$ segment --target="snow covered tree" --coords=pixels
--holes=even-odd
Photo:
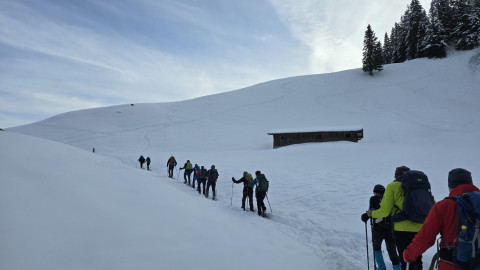
[[[384,64],[382,52],[382,47],[370,25],[368,25],[365,35],[364,40],[363,57],[362,64],[363,62],[362,70],[369,73],[369,75],[373,75],[373,71],[375,70],[379,71],[383,70],[383,64]]]
[[[460,50],[469,50],[474,48],[479,45],[479,41],[480,21],[474,1],[470,2],[460,1],[457,4],[457,23],[451,35],[454,40],[455,44],[455,49]]]
[[[401,22],[399,23],[395,23],[395,25],[391,33],[390,38],[392,49],[392,63],[400,63],[405,61],[406,59],[406,46],[405,41],[406,33],[405,28]]]
[[[450,34],[456,26],[455,11],[453,0],[432,0],[429,13],[431,22],[438,30],[444,32],[437,32],[440,37],[444,36],[444,42],[447,43],[450,41]]]
[[[385,64],[389,64],[392,63],[393,49],[391,41],[388,35],[388,33],[385,33],[384,40],[383,52],[383,56]]]
[[[447,41],[447,36],[444,29],[442,24],[437,21],[433,21],[433,18],[427,30],[423,45],[422,46],[422,54],[430,58],[442,58],[446,56],[447,46],[448,48]]]
[[[404,24],[406,28],[406,35],[405,39],[406,51],[406,59],[412,59],[422,57],[421,51],[424,41],[428,26],[429,26],[429,21],[425,11],[421,5],[418,0],[412,0],[411,4],[408,7],[404,17]]]

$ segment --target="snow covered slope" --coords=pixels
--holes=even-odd
[[[429,176],[437,201],[448,194],[446,183],[448,171],[459,166],[471,170],[475,183],[480,171],[478,161],[480,126],[479,112],[480,98],[480,75],[476,63],[480,50],[457,53],[441,60],[418,59],[401,64],[388,65],[382,72],[371,77],[358,70],[281,79],[226,93],[173,103],[131,104],[65,113],[33,124],[12,128],[0,134],[2,147],[10,147],[10,152],[1,152],[2,168],[10,180],[2,179],[12,192],[2,189],[2,212],[12,209],[6,225],[0,225],[0,234],[22,240],[26,233],[41,235],[32,227],[15,225],[36,221],[11,214],[17,210],[15,197],[24,196],[21,191],[28,189],[34,201],[44,192],[64,207],[57,211],[49,204],[34,211],[50,218],[41,220],[40,232],[47,231],[59,238],[69,225],[60,220],[59,215],[97,221],[102,213],[109,213],[107,220],[72,227],[80,231],[77,238],[62,242],[41,254],[51,260],[55,250],[64,251],[75,261],[68,269],[119,269],[115,258],[124,258],[128,265],[147,263],[143,269],[152,269],[158,266],[173,269],[224,269],[227,263],[231,269],[244,268],[243,261],[259,266],[264,259],[269,269],[308,269],[366,269],[365,230],[359,216],[367,207],[374,184],[386,185],[392,180],[395,167],[402,165],[425,172]],[[208,168],[214,163],[219,170],[218,202],[208,201],[187,187],[166,177],[166,161],[173,153],[181,166],[188,159]],[[362,126],[365,138],[358,143],[346,142],[296,145],[272,150],[272,137],[266,134],[272,130],[310,129],[327,130],[340,126]],[[252,172],[261,169],[270,181],[269,199],[273,212],[269,221],[240,211],[241,185],[232,186],[231,177],[239,178],[244,170]],[[0,255],[0,263],[19,264],[19,259],[38,255],[25,247],[27,242],[20,240],[14,256]],[[136,168],[136,160],[140,154],[152,157],[153,172],[147,172]],[[40,137],[73,146],[79,149],[12,134],[13,132]],[[83,196],[50,195],[54,192],[69,193],[71,189],[84,191]],[[25,152],[15,157],[22,160],[20,169],[10,157],[19,151]],[[81,205],[77,215],[68,210],[70,203]],[[94,259],[104,252],[109,254],[106,260]],[[183,235],[193,227],[198,230],[191,235]],[[90,243],[96,240],[106,237],[105,243]],[[430,250],[424,260],[427,265],[432,254]],[[62,156],[49,161],[47,154]],[[166,221],[168,230],[157,230]],[[123,224],[133,214],[135,220]],[[0,244],[1,249],[10,249],[7,244]],[[91,208],[82,205],[94,202]],[[27,207],[19,204],[18,211]],[[211,246],[216,252],[207,252]],[[90,153],[94,146],[97,154]],[[41,245],[41,238],[34,245]],[[202,250],[199,256],[194,250]],[[131,237],[117,237],[124,234]]]

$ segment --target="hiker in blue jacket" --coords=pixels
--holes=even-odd
[[[200,167],[197,165],[199,164],[195,164],[193,171],[193,175],[192,188],[196,189],[195,188],[195,182],[196,180],[198,185],[198,180],[200,176]]]
[[[236,181],[234,177],[232,177],[232,181],[237,184],[239,183],[243,183],[244,185],[242,201],[242,207],[241,207],[245,212],[245,202],[247,197],[249,198],[250,210],[250,211],[254,212],[253,201],[253,189],[256,183],[256,179],[254,180],[251,174],[245,171],[243,174],[243,177]]]

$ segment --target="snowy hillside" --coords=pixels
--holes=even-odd
[[[476,184],[480,170],[478,162],[480,127],[479,111],[480,99],[479,50],[457,53],[441,60],[420,59],[388,66],[372,78],[358,69],[334,73],[281,79],[226,93],[173,103],[131,104],[65,113],[34,124],[12,128],[0,133],[3,187],[0,192],[2,223],[0,227],[0,269],[31,269],[40,264],[46,269],[242,269],[247,265],[265,269],[366,269],[365,228],[359,217],[366,209],[374,185],[391,183],[395,167],[402,165],[425,172],[429,176],[437,201],[448,194],[446,183],[449,169],[461,167],[471,170]],[[174,155],[181,166],[188,159],[208,168],[214,163],[219,170],[218,201],[207,200],[181,182],[166,178],[166,163],[169,155]],[[266,133],[273,130],[312,129],[325,130],[361,125],[365,137],[358,143],[345,142],[297,145],[272,150],[273,138]],[[240,211],[241,185],[232,185],[231,177],[239,178],[244,170],[252,172],[261,169],[270,181],[269,201],[273,212],[270,219],[262,219],[255,214]],[[152,157],[152,171],[139,170],[136,161],[140,154]],[[45,138],[52,141],[22,136],[16,133]],[[431,249],[424,258],[424,263],[429,264]]]

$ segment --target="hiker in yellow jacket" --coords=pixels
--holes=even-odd
[[[395,180],[387,186],[382,201],[378,210],[367,210],[367,216],[374,218],[379,218],[391,216],[400,212],[403,208],[404,193],[402,186],[402,180],[403,174],[410,170],[407,166],[396,167],[395,174]],[[395,243],[401,262],[402,270],[406,270],[406,264],[402,255],[405,249],[406,249],[422,226],[422,224],[413,222],[409,220],[402,220],[404,221],[394,222],[394,235]],[[422,269],[422,256],[419,256],[416,261],[410,263],[410,268],[420,270]]]

